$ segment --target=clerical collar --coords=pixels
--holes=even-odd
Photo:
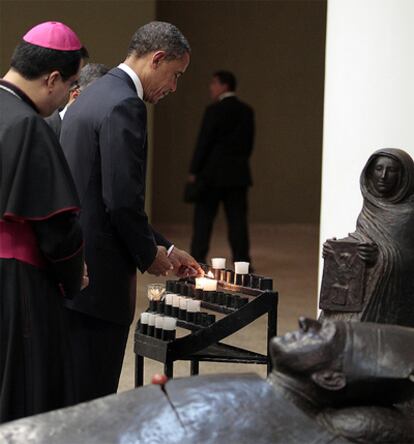
[[[235,92],[231,91],[229,91],[224,93],[219,96],[219,101],[223,100],[224,98],[236,96]]]
[[[38,113],[40,113],[39,109],[37,107],[33,101],[19,88],[15,85],[3,79],[0,79],[0,84],[4,89],[9,90],[10,93],[15,95],[19,98],[25,102],[30,106]]]
[[[122,63],[118,65],[118,68],[122,70],[128,74],[132,80],[135,86],[137,93],[138,97],[142,100],[143,100],[143,89],[142,84],[138,76],[134,70],[126,64]]]

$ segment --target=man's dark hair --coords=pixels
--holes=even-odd
[[[223,70],[219,70],[221,71],[216,71],[213,75],[213,77],[217,77],[221,84],[224,84],[228,86],[229,91],[235,91],[237,86],[237,82],[236,78],[232,72]]]
[[[80,91],[84,89],[90,84],[97,79],[101,77],[107,73],[109,69],[106,65],[97,63],[89,63],[84,66],[80,72],[78,84]]]
[[[11,61],[11,67],[21,74],[26,80],[33,80],[38,78],[53,71],[57,71],[61,74],[62,80],[66,80],[77,73],[81,60],[88,57],[88,52],[83,46],[80,50],[64,51],[46,48],[31,44],[23,41],[15,49]]]
[[[184,56],[185,53],[190,53],[191,51],[190,45],[184,36],[177,27],[167,22],[153,21],[139,28],[134,34],[131,40],[128,50],[128,56],[133,54],[139,57],[141,57],[151,52],[161,50],[166,51],[166,60],[178,59]]]

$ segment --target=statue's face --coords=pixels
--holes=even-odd
[[[371,172],[371,177],[372,183],[375,189],[380,195],[387,196],[391,195],[394,193],[400,182],[401,174],[401,167],[400,163],[396,160],[392,158],[384,156],[379,156],[374,162]]]
[[[273,338],[270,344],[270,348],[274,364],[277,369],[287,373],[310,373],[316,370],[331,368],[343,349],[343,343],[338,338],[337,329],[334,323],[326,321],[322,324],[320,322],[306,318],[299,319],[299,330],[288,333],[283,336]]]

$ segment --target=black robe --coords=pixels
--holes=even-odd
[[[76,213],[79,209],[78,197],[62,151],[56,136],[37,112],[35,105],[26,95],[12,84],[0,80],[0,221],[4,226],[8,224],[25,224],[32,233],[43,260],[43,266],[38,266],[3,254],[0,258],[0,422],[38,413],[65,406],[72,401],[73,382],[71,372],[71,357],[67,350],[66,332],[63,322],[63,295],[69,297],[80,288],[83,266],[83,246],[81,232]]]

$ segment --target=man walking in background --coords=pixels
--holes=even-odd
[[[147,156],[147,111],[144,101],[154,104],[171,92],[176,92],[178,79],[186,70],[190,60],[190,47],[182,33],[172,24],[161,22],[151,22],[137,30],[132,38],[125,61],[88,87],[68,110],[62,124],[61,142],[80,196],[82,210],[80,219],[85,239],[85,252],[90,280],[89,288],[74,298],[68,308],[73,343],[77,357],[78,402],[84,401],[116,392],[120,375],[129,328],[134,316],[136,291],[136,269],[156,275],[165,275],[172,270],[179,274],[184,269],[193,269],[196,274],[202,274],[201,268],[189,254],[175,247],[151,227],[144,209]]]
[[[228,237],[234,261],[243,261],[250,262],[248,225],[247,216],[248,207],[247,202],[248,187],[252,185],[249,159],[253,149],[254,133],[254,114],[252,108],[238,99],[235,93],[236,87],[236,77],[229,71],[217,71],[213,75],[209,88],[211,98],[213,102],[205,111],[190,169],[189,182],[194,183],[198,182],[198,187],[202,192],[195,204],[193,224],[193,235],[191,245],[191,253],[198,262],[206,262],[213,225],[220,203],[223,202],[228,225]]]

